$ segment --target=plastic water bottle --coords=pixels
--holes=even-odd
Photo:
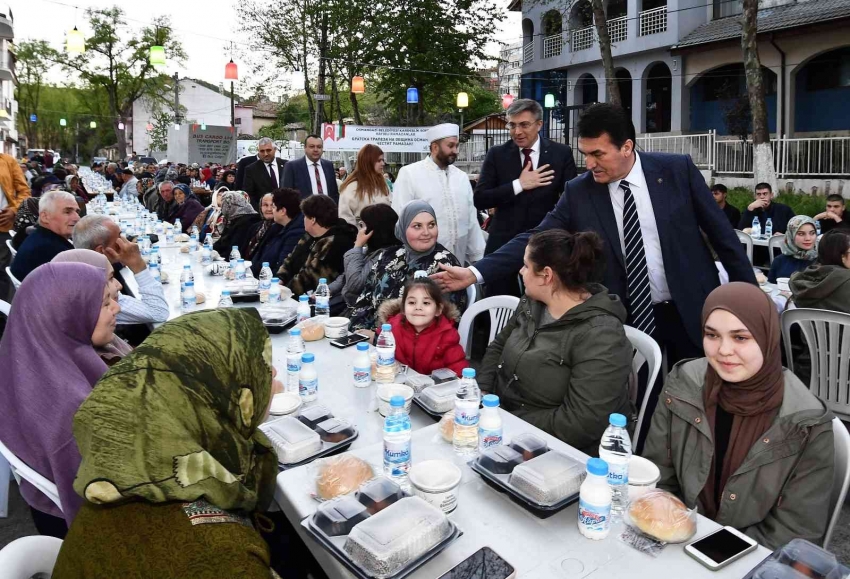
[[[177,218],[174,223],[174,227],[175,231],[182,233],[182,226],[181,219]]]
[[[211,247],[209,236],[208,236],[203,245],[201,252],[201,260],[202,264],[207,265],[212,264],[212,245]]]
[[[609,425],[603,434],[599,449],[599,457],[608,464],[608,480],[612,493],[612,511],[615,516],[624,513],[628,500],[628,482],[629,464],[632,453],[632,444],[626,427],[627,421],[624,415],[613,412],[609,417]]]
[[[481,394],[475,376],[475,370],[471,368],[465,368],[462,372],[462,376],[457,391],[455,400],[453,446],[456,453],[462,455],[472,455],[478,452],[479,438],[479,407],[481,400]]]
[[[174,230],[170,228],[166,230],[165,234],[166,244],[169,245],[173,245],[174,243]]]
[[[181,273],[180,277],[181,299],[182,301],[184,295],[187,283],[194,280],[193,272],[192,272],[190,264],[185,264]]]
[[[586,464],[587,475],[580,488],[580,493],[578,513],[578,527],[581,534],[589,539],[600,540],[606,538],[610,531],[612,500],[612,491],[607,481],[608,473],[608,464],[600,458],[590,458]]]
[[[767,218],[765,225],[765,235],[768,239],[772,236],[773,232],[773,227],[772,220],[771,218]]]
[[[301,356],[305,351],[305,344],[302,338],[300,328],[294,328],[289,331],[289,341],[287,345],[287,373],[285,387],[288,392],[298,392],[299,388],[299,376],[301,369]]]
[[[405,402],[403,396],[393,396],[390,401],[390,412],[386,417],[384,423],[384,451],[383,468],[385,476],[395,481],[401,486],[406,487],[408,482],[408,474],[411,463],[411,423],[408,413],[404,410]]]
[[[752,227],[752,231],[754,236],[756,237],[760,237],[761,235],[761,229],[760,222],[758,216],[753,217]]]
[[[197,251],[199,242],[197,235],[193,234],[190,236],[189,245],[189,249],[191,253],[193,253]]]
[[[306,294],[302,294],[299,298],[299,304],[297,310],[297,323],[304,321],[311,318],[311,311],[309,303],[309,298]]]
[[[233,306],[233,302],[229,290],[222,290],[220,298],[218,305],[219,308],[225,308]]]
[[[479,423],[479,450],[481,451],[494,446],[498,446],[502,444],[503,432],[502,420],[499,410],[499,396],[492,394],[487,394],[482,397],[483,408],[481,411]]]
[[[182,298],[182,309],[183,313],[192,311],[196,305],[196,295],[193,281],[189,281],[185,283]]]
[[[155,264],[157,265],[161,265],[161,258],[158,245],[151,248],[150,261],[151,266]]]
[[[150,273],[156,281],[161,283],[161,274],[159,266],[157,263],[151,263],[149,266]]]
[[[229,258],[230,263],[232,268],[234,263],[235,262],[242,257],[239,251],[238,246],[232,246],[232,249]]]
[[[236,263],[235,274],[235,280],[246,280],[246,275],[245,260],[241,258],[239,258]]]
[[[190,233],[196,237],[199,237],[200,233],[199,228],[195,225],[194,224],[191,228]]]
[[[268,297],[268,304],[276,304],[280,303],[281,299],[281,289],[279,279],[273,276],[270,283],[270,287]]]
[[[330,311],[329,307],[330,293],[326,278],[320,278],[317,288],[314,294],[315,300],[315,318],[326,318],[330,317]]]
[[[392,326],[389,324],[383,324],[377,342],[377,361],[376,382],[381,383],[393,383],[395,379],[395,351],[396,343],[392,331]]]
[[[146,248],[147,247],[142,247],[140,252],[142,258],[145,263],[149,265],[150,261],[150,249]]]
[[[154,229],[155,234],[160,237],[163,235],[164,231],[164,227],[162,223],[158,218],[155,222]]]
[[[271,269],[268,262],[262,262],[262,268],[259,275],[259,286],[260,303],[267,303],[269,300],[269,292],[271,285],[271,280],[273,276]]]
[[[371,383],[371,360],[369,356],[369,348],[368,344],[362,342],[357,344],[356,348],[356,352],[353,363],[353,382],[355,387],[360,388],[370,387]]]
[[[816,230],[816,235],[819,237],[821,234],[821,225],[820,220],[816,220],[815,222]]]
[[[298,390],[302,401],[309,402],[317,399],[318,395],[318,377],[314,362],[316,356],[312,353],[303,353],[301,356],[301,367],[298,379]]]

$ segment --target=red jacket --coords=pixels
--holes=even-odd
[[[418,334],[410,324],[405,321],[402,314],[397,314],[389,319],[396,343],[396,360],[407,365],[420,374],[429,375],[436,369],[447,368],[452,370],[460,377],[463,368],[468,367],[464,350],[460,343],[460,337],[452,321],[444,315],[439,316],[433,324]]]

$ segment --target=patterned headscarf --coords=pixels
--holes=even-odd
[[[143,178],[139,180],[139,181],[143,195],[147,195],[155,186],[155,180],[152,178]]]
[[[241,191],[236,191],[225,192],[221,197],[221,213],[224,226],[237,217],[242,215],[255,214],[256,212]]]
[[[816,225],[814,220],[808,216],[798,215],[789,220],[784,240],[781,247],[782,254],[799,260],[814,261],[817,257],[817,242],[813,245],[812,249],[806,250],[799,248],[795,243],[795,238],[797,233],[802,226],[809,224],[816,230]]]
[[[250,511],[266,508],[272,500],[278,459],[267,437],[257,428],[265,417],[272,391],[271,342],[256,309],[226,309],[190,313],[167,323],[155,330],[137,349],[107,372],[80,408],[74,419],[74,434],[82,459],[73,489],[94,504],[115,503],[135,498],[153,503],[190,502],[203,498],[221,509]]]

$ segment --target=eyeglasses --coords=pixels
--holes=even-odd
[[[526,122],[517,123],[509,122],[505,125],[508,130],[512,130],[518,128],[523,130],[527,130],[541,121],[528,122],[530,121],[524,121]]]

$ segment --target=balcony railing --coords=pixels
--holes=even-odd
[[[615,18],[607,21],[609,36],[612,43],[621,42],[627,40],[627,27],[628,17],[626,16]]]
[[[589,26],[584,28],[572,31],[572,36],[571,51],[574,52],[587,49],[593,46],[594,42],[594,26]]]
[[[524,45],[523,50],[523,63],[530,63],[533,59],[533,49],[534,43],[532,41]]]
[[[543,43],[543,59],[561,55],[563,44],[563,35],[559,33],[544,38]]]
[[[640,13],[639,30],[639,35],[644,36],[664,32],[667,30],[667,5],[650,10],[647,10]]]

